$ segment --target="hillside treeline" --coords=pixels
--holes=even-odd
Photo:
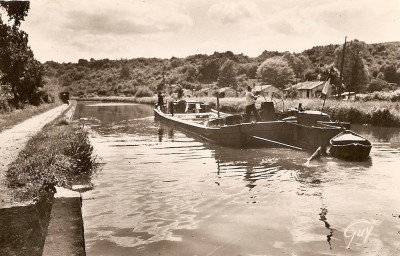
[[[358,40],[351,41],[344,45],[317,46],[299,53],[265,51],[256,57],[250,57],[228,51],[223,53],[217,52],[211,55],[198,54],[182,58],[173,57],[169,59],[145,58],[110,60],[81,59],[76,63],[58,63],[50,61],[42,64],[35,59],[32,51],[28,44],[28,35],[20,29],[20,25],[29,12],[30,1],[0,1],[0,112],[7,111],[14,108],[21,108],[25,104],[36,105],[55,98],[60,87],[62,91],[68,91],[74,96],[88,97],[93,96],[151,96],[157,91],[161,90],[167,93],[180,92],[189,88],[196,96],[204,88],[218,89],[224,87],[232,87],[237,95],[248,85],[252,85],[256,82],[273,85],[281,89],[285,89],[300,81],[325,80],[332,70],[336,71],[331,75],[334,93],[349,91],[360,93],[396,90],[400,84],[400,42],[368,44]]]
[[[182,58],[173,57],[169,59],[143,58],[113,60],[105,59],[97,60],[93,59],[87,60],[81,59],[76,63],[67,63],[45,62],[45,73],[49,80],[60,85],[64,91],[68,91],[75,96],[134,96],[138,97],[151,96],[159,90],[169,93],[182,89],[188,89],[196,91],[206,87],[218,88],[225,87],[231,87],[240,92],[253,79],[270,84],[282,89],[298,82],[309,80],[325,80],[332,65],[340,73],[341,69],[343,45],[328,45],[326,46],[317,46],[299,53],[265,51],[257,57],[253,58],[240,54],[235,54],[229,51],[222,53],[216,52],[211,55],[198,54]],[[343,84],[336,79],[337,92],[352,91],[363,93],[384,90],[395,90],[400,84],[400,42],[373,44],[367,44],[357,40],[347,42],[343,62]]]

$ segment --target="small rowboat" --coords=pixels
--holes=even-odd
[[[354,132],[349,130],[346,130],[337,135],[330,140],[331,147],[330,148],[330,154],[336,157],[348,160],[355,160],[360,161],[364,160],[368,158],[371,150],[372,145],[369,140]]]

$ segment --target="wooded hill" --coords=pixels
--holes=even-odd
[[[173,57],[169,59],[143,58],[112,60],[107,59],[97,60],[92,59],[88,60],[81,59],[76,63],[58,63],[50,61],[44,64],[47,83],[59,84],[63,90],[68,91],[75,96],[134,96],[138,97],[151,96],[159,89],[169,93],[171,88],[198,90],[207,86],[220,87],[230,86],[237,90],[243,90],[250,79],[258,79],[265,83],[272,84],[283,89],[297,82],[308,80],[325,79],[327,72],[333,64],[340,71],[343,45],[329,45],[325,46],[317,46],[299,53],[265,51],[257,57],[253,58],[240,54],[235,54],[229,51],[222,53],[216,52],[211,55],[199,54],[181,58]],[[369,44],[356,40],[346,43],[343,74],[344,90],[351,90],[360,93],[381,90],[394,90],[400,86],[400,42]]]

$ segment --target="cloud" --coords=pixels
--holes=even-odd
[[[114,58],[187,56],[188,54],[209,53],[216,51],[232,51],[256,56],[264,50],[299,51],[318,45],[342,42],[346,35],[349,40],[358,39],[367,42],[399,41],[397,30],[400,26],[400,2],[396,0],[385,0],[384,2],[376,0],[328,0],[284,0],[280,1],[270,0],[210,0],[206,1],[190,0],[98,0],[94,1],[86,0],[31,0],[31,8],[25,21],[20,27],[29,34],[29,43],[40,60],[75,61],[79,58]]]
[[[275,6],[274,12],[266,15],[262,24],[257,27],[264,27],[264,33],[278,34],[290,36],[302,35],[308,37],[320,34],[321,37],[327,37],[328,34],[337,35],[349,35],[360,39],[372,36],[372,35],[381,33],[389,27],[394,28],[396,18],[395,16],[399,17],[399,12],[392,11],[400,8],[394,8],[394,1],[391,0],[384,4],[373,0],[362,0],[346,1],[342,0],[332,1],[324,1],[316,2],[312,0],[300,0],[295,2],[292,6]]]
[[[290,35],[297,34],[297,30],[296,32],[295,30],[292,24],[291,24],[285,20],[281,20],[281,21],[274,22],[270,24],[270,27],[277,32],[283,34]]]
[[[244,1],[239,2],[223,2],[217,3],[211,6],[208,11],[208,15],[213,18],[224,24],[235,23],[239,22],[244,19],[249,18],[255,18],[261,16],[258,9],[256,3],[252,2]]]
[[[95,13],[88,13],[73,11],[68,14],[66,23],[64,24],[64,28],[71,30],[74,32],[82,32],[92,34],[113,34],[117,35],[124,34],[149,34],[163,32],[174,32],[179,31],[184,28],[191,25],[191,20],[187,17],[183,15],[177,15],[173,16],[169,15],[158,15],[154,17],[146,17],[142,16],[139,18],[135,17],[131,17],[127,15],[119,16],[102,13],[103,14]]]
[[[180,5],[155,0],[151,2],[143,1],[115,1],[96,0],[95,2],[86,0],[70,0],[66,1],[52,0],[39,0],[31,3],[31,10],[27,18],[32,26],[37,25],[48,31],[63,31],[63,33],[85,33],[101,35],[102,34],[113,34],[117,35],[132,34],[145,34],[175,32],[179,32],[192,26],[193,22],[191,18],[182,11]],[[36,13],[32,17],[32,11]],[[40,9],[41,15],[37,13]]]
[[[178,2],[155,1],[110,1],[98,0],[94,1],[78,0],[61,1],[57,0],[39,0],[31,3],[31,9],[23,28],[29,33],[30,44],[36,55],[42,60],[65,60],[91,57],[100,58],[118,58],[148,54],[159,55],[162,44],[167,45],[169,38],[174,37],[190,29],[193,25],[193,21],[184,11]],[[152,42],[160,43],[156,45]],[[147,49],[153,47],[157,49]]]

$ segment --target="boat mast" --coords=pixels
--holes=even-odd
[[[218,118],[220,118],[219,104],[219,93],[217,93],[217,108]]]
[[[340,83],[338,93],[338,98],[341,93],[341,87],[343,83],[343,75],[344,59],[345,55],[346,43],[347,36],[345,36],[345,41],[343,46],[342,57],[341,63],[340,78]]]

